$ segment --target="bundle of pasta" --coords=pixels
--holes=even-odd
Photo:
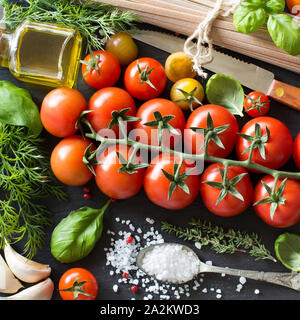
[[[284,68],[295,72],[300,73],[300,56],[291,54],[281,49],[275,45],[265,23],[252,33],[248,33],[239,32],[233,22],[233,14],[236,9],[243,1],[239,0],[133,0],[100,0],[103,2],[115,5],[125,9],[134,11],[139,15],[143,22],[167,29],[187,36],[191,38],[198,38],[199,34],[202,35],[201,44],[206,43],[210,48],[214,44]],[[293,23],[299,27],[296,31],[296,40],[299,32],[300,38],[300,17],[293,17]],[[290,39],[297,53],[300,48],[300,43],[295,43],[294,39]],[[291,36],[290,29],[287,29],[285,36],[286,41]],[[290,15],[284,14],[290,19]],[[278,0],[279,3],[283,1]]]

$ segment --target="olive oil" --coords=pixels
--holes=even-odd
[[[0,30],[0,65],[9,68],[12,74],[17,78],[22,81],[53,87],[73,87],[77,77],[82,49],[82,38],[78,31],[68,27],[45,23],[37,23],[29,21],[25,21],[13,32],[6,30]]]

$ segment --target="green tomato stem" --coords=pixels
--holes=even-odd
[[[266,174],[271,175],[276,178],[278,175],[278,178],[283,177],[300,180],[300,172],[296,172],[282,171],[268,168],[259,164],[253,162],[249,156],[250,160],[249,159],[242,161],[230,159],[226,159],[208,155],[204,152],[203,154],[191,154],[178,151],[170,149],[164,145],[165,146],[157,146],[145,144],[129,139],[126,137],[121,139],[107,138],[101,136],[97,134],[91,133],[87,133],[85,137],[94,139],[102,144],[121,144],[131,146],[140,149],[161,152],[169,153],[179,157],[183,160],[190,159],[195,160],[204,160],[210,162],[214,162],[223,164],[226,168],[226,164],[229,166],[238,166],[243,167],[250,170],[255,170]],[[100,144],[99,149],[100,151],[101,146]]]

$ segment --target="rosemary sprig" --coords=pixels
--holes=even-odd
[[[37,22],[44,22],[55,23],[68,26],[78,30],[87,43],[87,52],[93,49],[102,49],[104,45],[104,41],[99,36],[99,31],[101,30],[105,39],[109,38],[109,36],[119,31],[123,31],[132,28],[135,22],[139,22],[138,16],[134,13],[130,11],[122,11],[111,5],[100,2],[75,0],[26,0],[27,6],[23,6],[18,4],[14,4],[9,0],[1,0],[0,2],[4,9],[4,23],[11,29],[15,29],[23,20],[28,19]]]
[[[238,252],[247,253],[256,258],[255,260],[268,259],[275,262],[277,261],[261,242],[258,235],[254,233],[247,233],[239,230],[229,229],[225,231],[222,227],[215,225],[210,222],[192,219],[188,224],[192,227],[184,228],[173,225],[166,222],[162,222],[162,230],[171,234],[173,234],[180,239],[201,243],[201,246],[206,246],[210,245],[212,249],[218,253],[225,253],[232,254]]]
[[[64,200],[68,197],[61,187],[55,184],[55,179],[50,168],[47,152],[42,147],[43,139],[27,135],[27,129],[23,127],[12,126],[0,124],[0,188],[1,192],[0,205],[0,232],[1,236],[0,247],[3,247],[5,238],[12,242],[16,242],[26,237],[26,242],[24,247],[24,251],[29,257],[33,257],[42,245],[44,240],[45,232],[44,228],[51,225],[50,212],[47,207],[40,202],[41,199],[48,198],[56,198],[60,200]]]

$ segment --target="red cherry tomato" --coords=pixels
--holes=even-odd
[[[124,76],[124,84],[127,91],[135,98],[141,100],[147,100],[152,99],[158,97],[162,93],[165,88],[167,80],[164,68],[158,61],[152,58],[141,58],[134,61],[126,68]]]
[[[61,277],[59,281],[58,289],[61,296],[63,300],[95,300],[98,293],[98,284],[96,279],[92,273],[85,269],[81,268],[73,268],[66,271]]]
[[[65,137],[70,136],[76,133],[77,129],[75,125],[80,115],[83,111],[87,109],[87,103],[83,95],[78,91],[74,89],[68,88],[56,88],[48,93],[43,100],[41,107],[40,115],[42,123],[45,129],[51,134],[57,137]]]
[[[269,203],[258,204],[254,206],[255,211],[262,220],[271,226],[278,228],[286,228],[292,226],[300,221],[300,199],[299,195],[300,191],[300,181],[292,179],[287,179],[285,187],[281,197],[285,202],[278,205],[272,219],[270,208],[271,204]],[[274,187],[275,181],[274,176],[267,175],[257,184],[254,190],[254,203],[261,200],[270,197],[266,189],[262,183],[262,181],[269,186],[272,191]],[[276,191],[284,179],[280,177],[276,185]]]
[[[293,158],[296,165],[299,170],[300,168],[300,134],[298,134],[293,144]]]
[[[91,87],[95,89],[100,89],[106,87],[114,86],[119,79],[121,72],[121,68],[120,64],[118,60],[111,52],[98,50],[93,52],[93,55],[89,54],[86,56],[82,62],[82,74],[86,83]]]
[[[56,145],[52,152],[50,160],[51,168],[54,174],[58,180],[67,185],[74,186],[80,186],[85,184],[92,179],[93,174],[83,162],[83,157],[86,149],[91,145],[91,141],[80,136],[75,136],[75,135],[63,139]],[[93,146],[90,151],[95,150]]]
[[[264,160],[258,148],[254,149],[252,157],[252,161],[263,166],[274,169],[277,169],[283,166],[289,159],[292,153],[293,141],[290,131],[281,121],[271,117],[258,117],[251,120],[245,124],[240,133],[255,137],[255,127],[257,123],[260,127],[262,136],[267,134],[266,126],[270,132],[270,136],[266,143],[264,143],[265,154],[265,158]],[[249,151],[245,152],[252,143],[239,135],[236,146],[236,151],[238,159],[242,161],[247,160],[249,156]]]
[[[184,142],[185,146],[190,153],[197,154],[201,154],[204,150],[201,148],[203,144],[205,135],[202,133],[193,131],[193,130],[189,128],[198,128],[207,129],[207,118],[209,113],[213,123],[214,128],[221,127],[226,125],[230,125],[227,129],[217,135],[223,145],[223,149],[213,141],[209,141],[207,149],[207,154],[211,156],[226,158],[230,154],[234,147],[235,143],[237,139],[238,127],[238,123],[235,117],[226,109],[220,106],[216,105],[205,105],[194,110],[189,117],[186,123],[184,137]]]
[[[136,170],[137,172],[133,173],[121,172],[119,171],[122,165],[118,156],[117,152],[127,161],[132,153],[132,149],[128,146],[122,145],[114,145],[103,151],[99,158],[100,164],[96,166],[95,171],[96,175],[95,180],[98,187],[103,193],[112,198],[117,199],[126,199],[131,197],[137,194],[142,187],[144,172],[143,168]],[[133,163],[139,163],[139,157],[135,157]]]
[[[87,118],[90,123],[95,131],[97,132],[100,130],[108,128],[111,121],[113,119],[112,114],[113,111],[117,111],[119,112],[124,109],[128,108],[130,109],[126,112],[126,116],[135,116],[136,110],[135,102],[128,92],[120,88],[114,87],[107,87],[109,88],[104,88],[94,93],[90,99],[88,104],[88,108],[91,112],[87,114]],[[112,129],[117,137],[119,137],[119,129],[116,124]],[[132,122],[127,122],[128,129],[132,126]]]
[[[264,116],[265,115],[269,112],[270,108],[270,101],[267,95],[261,92],[257,91],[252,92],[246,96],[244,103],[245,110],[249,116],[254,117]]]
[[[253,188],[249,174],[248,175],[247,170],[241,167],[231,166],[228,167],[227,177],[230,182],[232,179],[241,174],[246,174],[238,183],[233,186],[236,190],[242,197],[241,199],[235,196],[228,192],[224,199],[217,204],[217,201],[220,194],[221,190],[215,187],[209,185],[203,182],[213,182],[222,183],[222,177],[219,168],[225,169],[222,164],[214,163],[207,167],[203,173],[201,177],[200,184],[200,192],[203,202],[209,211],[219,216],[228,217],[234,216],[239,214],[246,210],[252,202],[253,192]]]
[[[177,186],[169,199],[168,200],[168,195],[171,181],[166,177],[162,170],[164,170],[170,174],[174,174],[174,162],[179,163],[179,158],[171,154],[162,153],[153,159],[146,171],[144,181],[144,189],[149,199],[154,203],[161,207],[173,210],[179,210],[191,204],[197,196],[199,192],[199,177],[196,173],[196,170],[184,180],[184,182],[188,188],[189,192],[188,194],[181,188]],[[190,169],[195,168],[194,164],[192,165],[185,161],[181,167],[179,173],[187,173]]]
[[[136,115],[140,120],[134,123],[134,128],[135,130],[134,135],[138,138],[141,143],[150,144],[155,146],[159,146],[158,140],[157,127],[152,127],[144,125],[155,120],[154,112],[157,111],[164,117],[169,115],[174,116],[168,123],[175,129],[177,130],[178,134],[171,133],[165,129],[163,132],[163,141],[166,146],[173,148],[179,141],[184,128],[185,122],[184,114],[178,105],[171,101],[166,99],[160,98],[155,98],[157,99],[152,99],[144,103],[138,110]]]

